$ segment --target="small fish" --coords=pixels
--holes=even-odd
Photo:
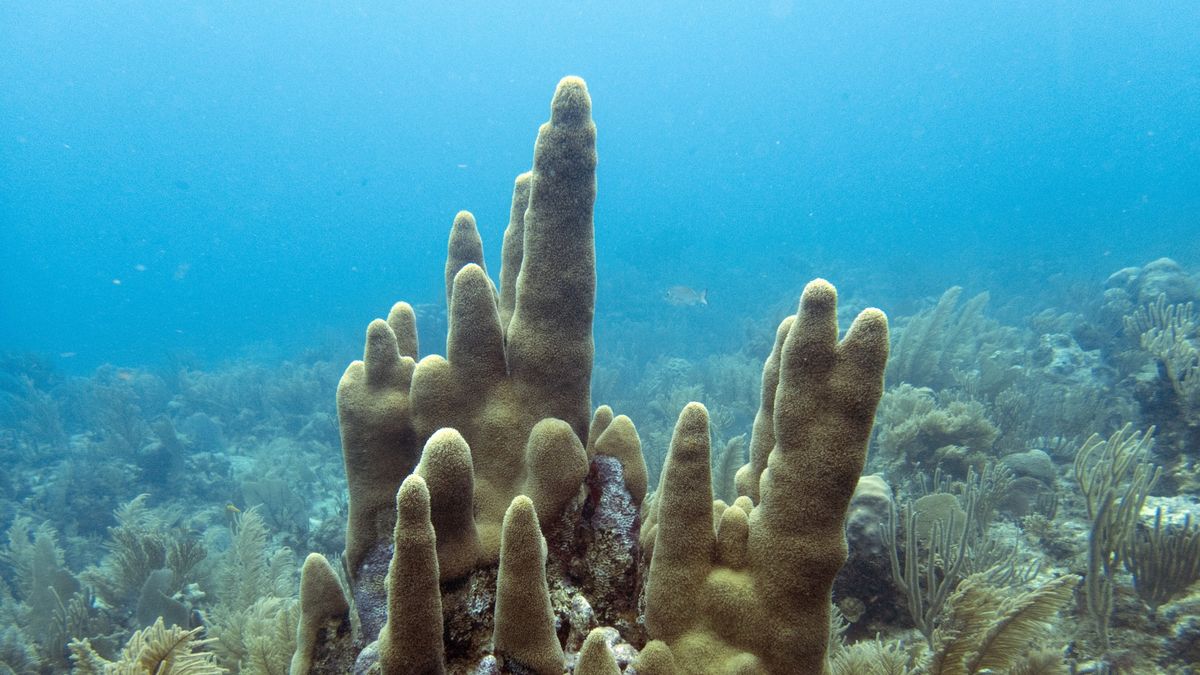
[[[77,353],[72,351],[68,351],[59,353],[59,358],[72,358],[78,355]]]
[[[707,305],[707,289],[697,291],[687,286],[681,285],[669,287],[666,292],[664,298],[668,304],[678,307],[685,307],[701,305]]]
[[[242,512],[237,506],[230,502],[226,504],[225,509],[227,513],[232,514],[239,514]]]
[[[140,263],[135,265],[133,269],[136,271],[140,272],[144,272],[148,269],[146,265]]]

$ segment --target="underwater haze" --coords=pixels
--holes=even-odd
[[[1200,673],[1200,54],[1200,4],[1192,1],[602,2],[5,1],[0,3],[0,674],[409,672],[663,675],[696,671],[857,675]],[[400,640],[396,607],[442,608],[418,621],[429,642]],[[538,606],[503,627],[502,584]],[[671,572],[672,561],[712,538],[712,554]],[[539,170],[523,203],[513,181],[533,167],[536,138]],[[472,219],[473,214],[492,286],[474,267]],[[457,342],[449,363],[420,357],[445,353],[452,318]],[[595,122],[595,206],[590,212],[591,136]],[[397,666],[404,650],[424,666]]]
[[[451,218],[461,208],[476,213],[487,250],[498,251],[513,177],[531,162],[530,127],[546,116],[545,88],[567,73],[584,76],[597,100],[600,168],[596,217],[601,286],[599,313],[655,303],[672,284],[710,289],[712,314],[755,313],[765,296],[793,296],[808,277],[821,275],[892,310],[955,283],[973,283],[998,295],[1034,294],[1053,276],[1090,280],[1166,254],[1192,265],[1200,254],[1200,123],[1200,9],[1191,3],[872,3],[862,7],[778,0],[748,3],[552,3],[508,8],[477,3],[5,3],[0,9],[0,220],[6,244],[0,252],[0,345],[74,356],[68,367],[148,363],[180,350],[215,359],[270,344],[285,354],[332,335],[342,336],[401,297],[415,304],[445,302],[424,261],[437,266]]]

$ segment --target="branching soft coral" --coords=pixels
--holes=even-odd
[[[987,451],[991,448],[999,433],[982,404],[973,400],[952,399],[944,403],[931,389],[902,384],[888,390],[883,396],[880,406],[876,456],[872,464],[873,468],[885,468],[888,475],[903,476],[920,467],[930,470],[945,461],[944,466],[960,477],[965,475],[968,467],[982,468]]]

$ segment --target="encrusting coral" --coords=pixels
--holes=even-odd
[[[449,310],[447,357],[429,356],[416,363],[415,317],[404,302],[368,327],[364,359],[349,366],[337,392],[350,499],[345,562],[353,603],[348,602],[324,557],[309,556],[302,575],[302,621],[292,673],[615,673],[626,667],[643,675],[703,672],[821,673],[825,670],[832,580],[848,554],[843,521],[862,468],[888,354],[887,320],[879,310],[866,309],[839,342],[835,289],[822,279],[805,287],[798,314],[783,321],[763,376],[763,397],[751,442],[751,461],[737,473],[739,496],[730,507],[712,497],[708,411],[698,403],[687,404],[679,417],[659,492],[647,498],[647,471],[636,429],[630,419],[602,405],[589,420],[595,273],[592,215],[596,159],[590,97],[582,79],[561,80],[535,147],[533,170],[517,179],[497,290],[485,272],[474,218],[462,211],[454,220],[446,270]]]

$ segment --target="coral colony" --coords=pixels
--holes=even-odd
[[[586,83],[570,76],[559,83],[535,146],[532,169],[516,179],[497,283],[488,275],[475,218],[463,210],[453,220],[444,272],[447,314],[399,302],[367,327],[364,354],[336,382],[338,366],[317,359],[270,368],[241,364],[208,373],[179,362],[159,373],[103,367],[89,378],[61,378],[32,357],[5,356],[1,364],[0,515],[10,526],[0,557],[0,673],[207,673],[548,675],[1110,673],[1192,673],[1200,662],[1200,461],[1200,328],[1191,303],[1200,298],[1200,279],[1167,258],[1112,274],[1102,295],[1068,311],[1042,311],[1015,328],[988,316],[986,292],[965,299],[959,286],[893,328],[881,310],[866,309],[840,334],[834,285],[818,278],[804,286],[796,313],[736,354],[622,361],[594,354],[596,135]],[[677,285],[660,302],[678,312],[705,310],[708,292]],[[446,355],[418,356],[418,330],[446,322]]]

